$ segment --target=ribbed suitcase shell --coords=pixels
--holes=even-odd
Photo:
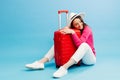
[[[55,31],[54,34],[54,48],[55,56],[54,54],[56,66],[57,67],[64,65],[70,58],[75,52],[77,48],[74,43],[72,39],[70,34],[63,34],[58,30],[59,31]],[[74,30],[78,36],[79,38],[81,35],[80,30]],[[80,63],[77,64],[80,65]]]

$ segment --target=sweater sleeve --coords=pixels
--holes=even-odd
[[[72,38],[76,46],[78,47],[81,43],[86,42],[91,32],[91,31],[87,26],[83,31],[83,32],[80,38],[78,37],[76,33],[72,34]]]

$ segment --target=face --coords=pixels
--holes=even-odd
[[[76,18],[75,20],[74,18],[73,24],[74,28],[82,30],[83,28],[83,22],[80,22],[82,21],[78,18]]]

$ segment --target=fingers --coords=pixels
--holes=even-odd
[[[62,30],[59,31],[63,34],[66,34],[65,30],[62,29]]]
[[[60,29],[60,32],[66,32],[64,31],[68,28],[64,28]]]
[[[61,33],[66,34],[72,34],[73,32],[73,30],[68,28],[64,28],[60,30]]]

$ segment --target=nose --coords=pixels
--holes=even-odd
[[[80,28],[81,24],[81,23],[79,23],[78,25]]]

